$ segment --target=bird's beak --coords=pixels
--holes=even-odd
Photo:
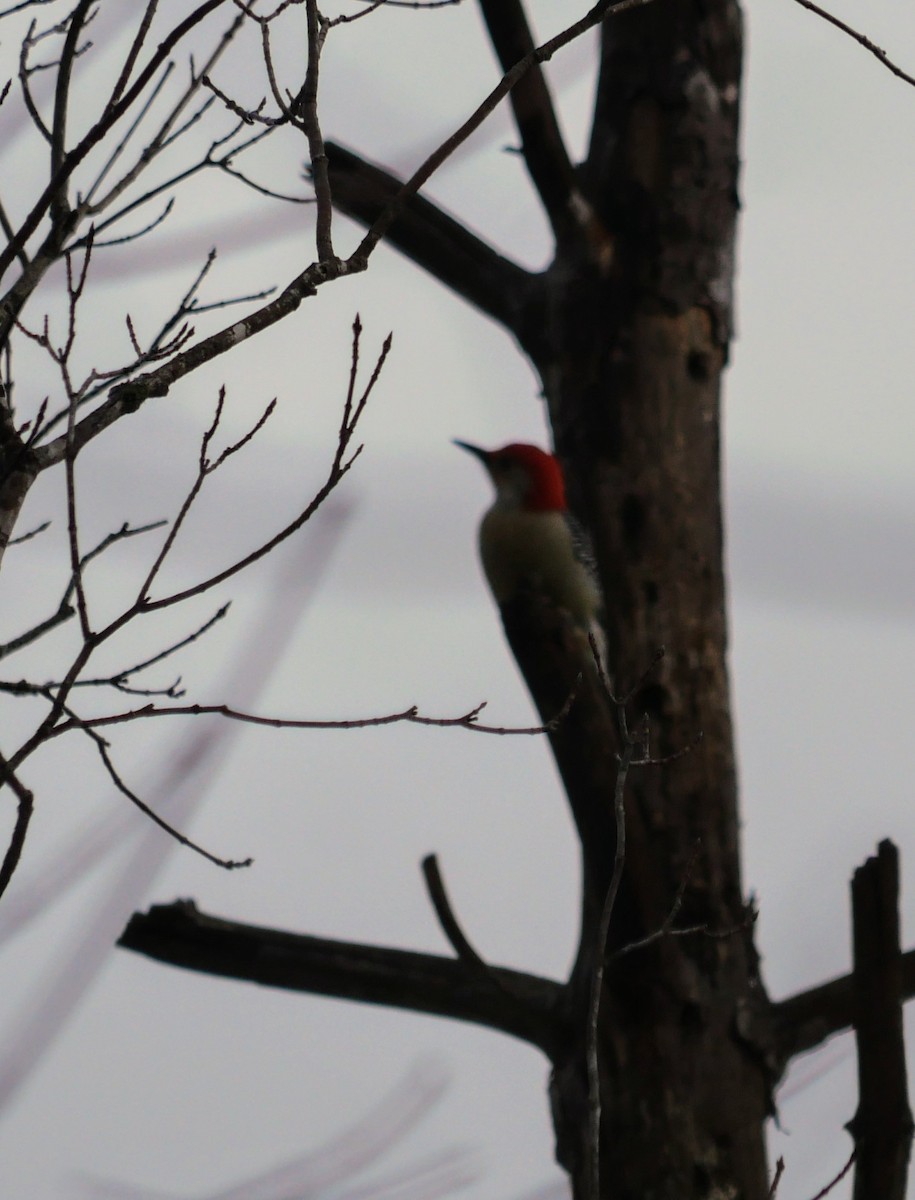
[[[478,458],[484,465],[488,465],[489,456],[489,452],[482,448],[472,444],[457,439],[453,439],[453,444]]]

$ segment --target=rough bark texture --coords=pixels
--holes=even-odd
[[[594,129],[581,183],[613,249],[596,254],[594,239],[562,242],[546,279],[549,321],[526,345],[543,378],[558,450],[568,469],[574,504],[594,535],[606,599],[609,663],[622,690],[641,676],[660,646],[667,652],[632,707],[650,715],[655,754],[671,755],[702,735],[701,745],[671,765],[634,772],[628,795],[626,881],[610,930],[611,951],[659,929],[688,873],[682,922],[743,931],[728,938],[667,938],[609,966],[601,1014],[602,1193],[620,1198],[763,1197],[767,1191],[763,1134],[770,1084],[764,1064],[764,1000],[741,892],[734,756],[726,664],[726,616],[720,488],[719,394],[729,328],[736,199],[738,92],[741,42],[740,13],[731,0],[659,2],[606,23]],[[560,1160],[571,1170],[579,1196],[585,1193],[584,1055],[581,1042],[557,1068],[553,1090]],[[598,911],[612,864],[612,838],[604,850],[604,868],[585,881],[594,891],[584,911]],[[572,988],[585,993],[590,963],[583,956]]]
[[[148,914],[133,915],[118,944],[169,963],[220,976],[245,980],[265,986],[341,997],[355,1001],[430,1013],[481,1024],[536,1045],[549,1054],[559,1026],[555,1015],[561,1000],[561,984],[505,968],[488,968],[483,976],[467,971],[459,960],[387,947],[365,946],[227,921],[199,912],[192,900],[153,907]]]
[[[893,843],[884,840],[878,848],[878,853],[855,872],[852,883],[855,1020],[858,1057],[859,1105],[850,1127],[856,1146],[855,1200],[904,1200],[914,1123],[908,1101],[902,1013],[902,973],[898,907],[899,855]]]

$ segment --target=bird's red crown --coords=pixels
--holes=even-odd
[[[530,511],[564,511],[567,507],[563,474],[561,466],[555,456],[533,445],[524,443],[512,443],[489,453],[489,465],[497,469],[501,460],[504,464],[519,463],[524,467],[530,480],[530,489],[525,499],[525,507]]]

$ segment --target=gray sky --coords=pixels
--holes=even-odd
[[[915,94],[860,48],[788,0],[750,3],[737,341],[726,383],[728,514],[734,680],[742,772],[746,884],[760,899],[759,943],[771,992],[776,998],[849,968],[847,879],[884,835],[902,846],[904,934],[913,928],[910,718],[915,708],[912,325]],[[362,313],[365,362],[391,328],[396,342],[361,432],[367,447],[342,496],[353,511],[319,587],[257,706],[260,712],[322,717],[365,715],[415,704],[451,716],[486,698],[493,721],[526,724],[531,714],[475,559],[475,524],[487,500],[485,480],[449,443],[456,435],[486,444],[546,437],[535,378],[504,334],[384,249],[366,275],[334,285],[290,321],[131,417],[81,459],[80,500],[88,539],[120,523],[168,516],[193,475],[198,439],[225,381],[231,429],[243,430],[274,394],[281,407],[260,438],[217,479],[177,551],[172,578],[192,579],[289,517],[322,479],[345,389],[351,316]],[[546,1065],[531,1049],[470,1027],[194,976],[113,951],[76,1014],[4,1113],[0,1171],[10,1195],[79,1196],[79,1173],[92,1172],[181,1196],[206,1196],[314,1147],[372,1108],[418,1058],[446,1063],[453,1083],[387,1165],[462,1144],[482,1173],[467,1197],[509,1196],[557,1180],[545,1095]],[[462,923],[483,955],[503,964],[555,975],[567,971],[576,933],[577,867],[574,842],[544,742],[432,730],[394,729],[345,734],[239,733],[223,747],[207,796],[189,789],[188,831],[215,852],[257,859],[251,871],[225,874],[181,850],[152,878],[161,838],[128,812],[119,858],[96,870],[3,951],[0,1020],[16,1048],[34,1011],[142,834],[149,846],[118,901],[124,910],[190,895],[206,910],[272,926],[448,953],[422,888],[419,859],[436,850]],[[324,70],[324,132],[397,170],[407,170],[469,112],[497,77],[473,6],[430,12],[392,11],[332,35]],[[175,262],[150,241],[149,273],[131,285],[111,270],[87,360],[124,352],[122,308],[149,334],[158,308],[186,288],[201,249],[226,234],[212,294],[229,294],[285,279],[310,234],[309,210],[273,207],[251,238],[250,199],[226,180],[202,181],[174,223],[187,233]],[[549,253],[547,231],[515,157],[501,152],[515,137],[502,113],[428,191],[509,255],[538,267]],[[785,1102],[772,1151],[787,1158],[786,1195],[813,1193],[845,1162],[851,1144],[841,1128],[855,1110],[854,1063],[841,1041],[800,1064],[788,1084],[847,1053],[843,1062]],[[10,902],[57,875],[50,858],[99,817],[126,815],[85,746],[53,746],[27,773],[41,801]],[[265,620],[262,607],[280,584],[270,570],[232,585],[232,616],[180,665],[200,699],[218,699],[239,652]],[[55,515],[59,531],[18,550],[1,581],[3,637],[21,628],[37,595],[58,598],[60,481],[35,489],[22,528]],[[118,762],[147,799],[189,731],[165,722],[117,733]],[[592,88],[593,42],[569,50],[551,67],[572,148],[582,147]],[[893,0],[873,0],[863,17],[851,3],[833,6],[904,64],[915,40],[915,12]],[[114,553],[91,579],[94,603],[106,610],[140,574],[149,552],[138,540]],[[286,141],[261,161],[293,189],[305,149]],[[573,0],[532,3],[543,37],[587,7]],[[25,182],[39,169],[24,140],[4,142]],[[224,596],[171,624],[184,633]],[[62,639],[36,657],[49,674]],[[356,231],[338,222],[344,250]]]

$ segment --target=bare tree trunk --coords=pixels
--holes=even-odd
[[[627,851],[624,884],[608,933],[610,953],[658,931],[683,886],[682,925],[741,931],[723,939],[701,934],[662,940],[607,964],[599,1036],[602,1103],[601,1192],[616,1197],[765,1196],[768,1188],[763,1139],[770,1083],[753,1024],[765,1011],[741,887],[734,754],[726,662],[726,614],[720,484],[719,393],[729,333],[737,196],[738,94],[741,52],[741,15],[733,0],[662,0],[605,22],[596,111],[588,159],[579,172],[580,186],[595,215],[584,239],[559,229],[556,258],[546,277],[546,319],[525,325],[521,338],[543,379],[558,451],[566,465],[574,506],[593,533],[604,587],[610,667],[624,692],[643,675],[661,646],[667,651],[631,706],[649,716],[655,757],[676,754],[702,735],[699,746],[670,764],[633,771],[627,797]],[[581,1036],[556,1070],[553,1091],[560,1160],[571,1170],[579,1197],[587,1194],[587,1089],[583,1016],[594,960],[595,920],[610,882],[614,839],[584,847],[586,897],[582,949],[571,983]],[[595,820],[578,823],[584,841],[601,827]]]

